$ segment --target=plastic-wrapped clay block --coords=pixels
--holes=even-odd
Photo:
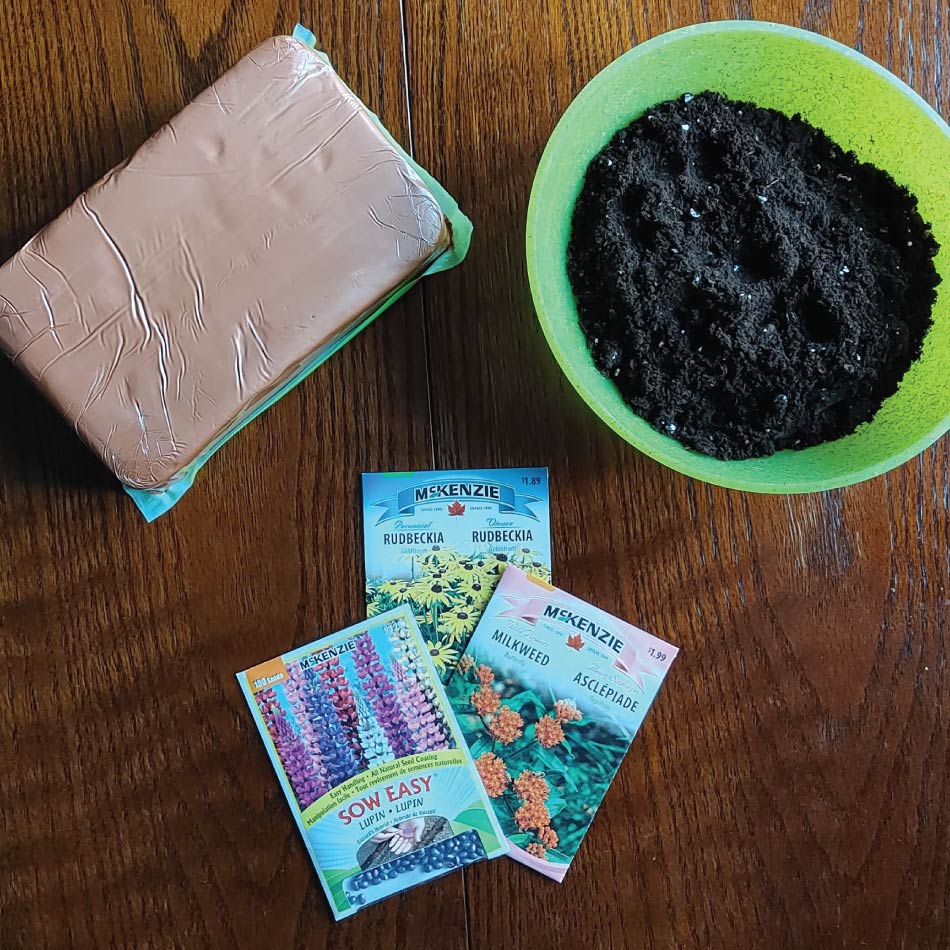
[[[448,196],[400,148],[318,51],[291,37],[275,37],[260,45],[166,124],[127,161],[107,173],[0,269],[0,349],[29,377],[130,492],[149,519],[163,513],[190,485],[197,470],[220,445],[327,357],[427,271],[443,269],[464,256],[470,225]]]

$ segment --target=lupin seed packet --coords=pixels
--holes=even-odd
[[[545,581],[552,579],[548,479],[547,468],[520,468],[363,474],[364,538],[367,613],[370,617],[401,604],[409,605],[423,633],[427,648],[444,682],[450,677],[506,565],[514,564]]]
[[[506,854],[508,847],[410,610],[403,606],[238,674],[238,679],[336,919],[350,916],[362,907],[479,860]]]
[[[678,652],[677,648],[565,592],[508,567],[448,685],[448,695],[503,830],[511,844],[510,856],[558,882],[562,881],[621,762]]]

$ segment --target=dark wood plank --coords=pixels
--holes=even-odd
[[[358,474],[364,470],[427,467],[431,460],[420,297],[412,294],[219,453],[181,505],[151,528],[7,364],[0,369],[0,732],[0,947],[255,947],[399,945],[461,947],[466,942],[461,875],[442,885],[438,902],[422,891],[364,912],[356,921],[335,925],[234,680],[234,672],[363,616]],[[0,248],[4,258],[111,165],[122,158],[204,86],[266,36],[289,31],[299,17],[312,24],[344,76],[404,143],[409,140],[398,0],[311,3],[96,0],[42,4],[15,0],[0,7]]]
[[[467,871],[472,945],[647,947],[944,947],[950,945],[950,792],[945,784],[950,738],[947,721],[947,494],[950,443],[946,440],[885,479],[824,495],[786,498],[743,495],[704,486],[669,472],[626,446],[595,420],[558,371],[535,321],[524,268],[524,217],[535,166],[554,123],[583,84],[622,51],[651,35],[698,20],[753,16],[813,28],[862,49],[906,78],[946,115],[950,101],[946,7],[937,2],[729,2],[713,0],[610,4],[589,0],[549,0],[535,4],[476,0],[406,0],[411,98],[417,153],[474,214],[477,236],[470,262],[450,280],[426,288],[436,462],[443,466],[546,464],[551,467],[556,581],[680,644],[684,651],[571,871],[561,888],[508,861]]]

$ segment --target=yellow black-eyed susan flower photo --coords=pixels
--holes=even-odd
[[[403,554],[399,561],[407,566],[409,577],[375,580],[366,585],[367,615],[372,617],[402,604],[410,606],[430,647],[432,658],[444,680],[449,677],[478,623],[506,566],[512,562],[545,581],[550,581],[551,571],[538,551],[527,547],[518,548],[511,554],[489,552],[461,553],[448,545],[432,545],[426,551]]]

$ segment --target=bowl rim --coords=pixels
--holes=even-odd
[[[800,478],[787,484],[764,484],[760,479],[737,472],[726,474],[707,471],[704,466],[711,457],[686,449],[698,461],[694,464],[690,458],[671,460],[652,444],[633,441],[616,417],[589,392],[575,382],[573,361],[563,347],[543,305],[544,294],[539,273],[536,253],[540,196],[546,178],[555,166],[555,154],[574,117],[588,99],[597,95],[598,87],[613,73],[648,50],[656,50],[687,35],[727,32],[783,34],[824,47],[853,60],[883,78],[930,119],[949,141],[950,125],[924,98],[893,72],[858,50],[818,33],[785,24],[766,21],[726,19],[693,24],[659,34],[622,53],[592,77],[571,101],[555,125],[541,155],[533,181],[527,209],[525,242],[528,278],[535,312],[546,340],[560,368],[575,390],[598,417],[626,442],[664,466],[692,478],[729,489],[766,494],[803,494],[845,487],[865,481],[892,470],[919,455],[950,430],[950,413],[911,445],[878,461],[866,464],[846,474],[805,480]],[[645,419],[627,407],[630,415],[648,425]],[[658,438],[673,440],[654,430]]]

